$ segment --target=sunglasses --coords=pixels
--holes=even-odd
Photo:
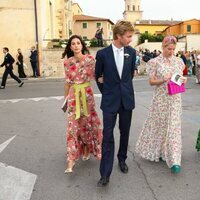
[[[173,36],[166,36],[163,40],[163,44],[166,44],[172,42],[173,43],[177,43],[177,39]]]

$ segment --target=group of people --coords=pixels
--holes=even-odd
[[[27,76],[24,71],[24,58],[22,52],[20,48],[18,48],[16,58],[16,64],[18,67],[18,78],[13,72],[13,64],[15,63],[15,59],[13,57],[9,52],[9,48],[8,47],[4,47],[3,49],[3,53],[5,54],[3,63],[0,66],[0,67],[4,67],[5,65],[5,71],[4,71],[1,84],[0,89],[5,89],[7,78],[9,74],[14,80],[18,82],[20,88],[25,83],[20,79],[23,79],[27,77]],[[37,51],[34,46],[31,47],[30,62],[32,67],[33,73],[33,77],[35,77],[39,76],[39,74],[37,64],[37,58],[38,56]]]
[[[181,58],[183,60],[185,67],[184,71],[183,72],[184,75],[192,76],[195,75],[196,77],[196,83],[199,84],[200,84],[200,51],[198,50],[195,50],[191,51],[178,51],[176,55],[176,56]],[[137,53],[138,59],[138,60],[142,60],[141,59],[145,62],[148,62],[149,60],[158,56],[161,54],[161,51],[153,50],[155,51],[149,52],[151,51],[147,49],[143,50],[145,51],[141,50]],[[136,63],[138,63],[137,61]]]
[[[184,74],[190,76],[195,75],[196,77],[196,83],[199,84],[200,84],[200,51],[198,50],[199,51],[193,50],[195,51],[179,51],[177,54],[178,57],[182,58],[183,61],[186,67],[184,71]]]
[[[119,128],[120,134],[119,147],[117,155],[119,168],[122,173],[128,173],[129,168],[126,163],[129,138],[132,116],[132,111],[135,107],[134,89],[132,80],[136,71],[136,50],[129,46],[132,39],[134,28],[130,22],[122,20],[116,23],[113,29],[113,41],[111,45],[98,51],[95,59],[90,53],[80,36],[74,35],[70,38],[63,54],[65,75],[64,98],[68,101],[67,118],[67,132],[66,136],[67,146],[67,165],[65,173],[72,173],[77,160],[81,157],[83,161],[89,160],[92,153],[100,162],[100,178],[97,184],[100,188],[106,186],[109,182],[113,167],[115,147],[114,132],[117,116],[119,117]],[[169,95],[167,91],[167,84],[174,73],[183,74],[184,64],[182,60],[174,55],[177,41],[175,37],[171,36],[166,36],[162,43],[162,53],[148,62],[149,84],[155,87],[152,103],[150,109],[136,145],[136,152],[142,157],[151,161],[165,161],[172,173],[179,173],[181,168],[181,94]],[[101,128],[100,120],[96,112],[94,96],[91,84],[91,79],[95,79],[98,87],[102,95],[101,103],[101,107],[103,114],[103,131]],[[184,83],[186,83],[187,78],[180,80]]]

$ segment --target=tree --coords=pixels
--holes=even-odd
[[[147,40],[149,41],[147,42],[162,42],[162,41],[164,37],[164,35],[153,35],[149,33],[142,33],[139,38],[138,43],[139,44],[144,43],[146,39]]]

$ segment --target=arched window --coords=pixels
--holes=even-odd
[[[133,5],[133,11],[135,11],[135,5]]]

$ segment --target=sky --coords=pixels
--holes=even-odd
[[[141,0],[141,9],[143,12],[143,19],[160,20],[185,20],[194,19],[192,18],[200,19],[200,1],[198,0],[191,0],[185,1],[190,3],[186,3],[182,0]],[[124,0],[73,0],[74,3],[78,3],[82,9],[83,10],[83,14],[92,16],[99,17],[107,18],[111,20],[115,23],[118,19],[123,19],[123,14],[125,7],[125,5]]]

